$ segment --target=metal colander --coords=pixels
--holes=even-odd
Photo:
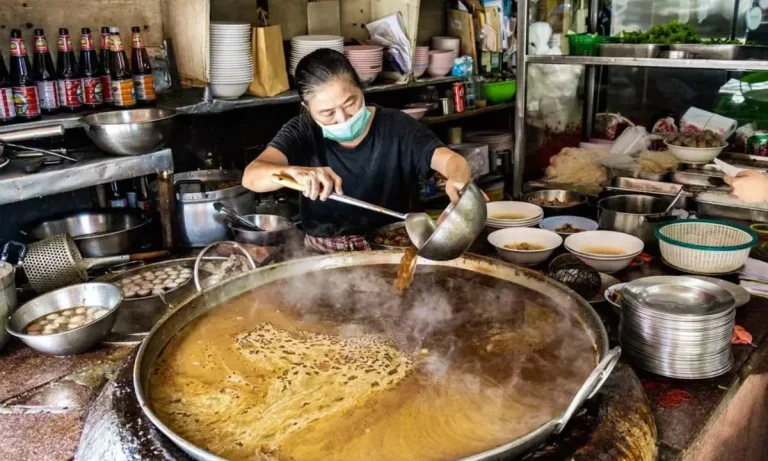
[[[30,244],[25,258],[23,262],[23,267],[32,288],[39,293],[44,293],[51,290],[87,281],[87,271],[80,252],[71,237],[67,234],[59,234],[40,241]]]

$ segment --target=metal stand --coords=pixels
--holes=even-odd
[[[171,250],[173,247],[173,228],[172,224],[175,208],[175,197],[173,179],[173,169],[171,168],[158,172],[157,184],[158,200],[158,211],[160,215],[163,248]]]

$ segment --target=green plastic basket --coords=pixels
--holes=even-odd
[[[569,34],[567,37],[569,41],[569,54],[577,56],[597,56],[599,53],[599,48],[601,44],[609,42],[610,37],[588,34]]]

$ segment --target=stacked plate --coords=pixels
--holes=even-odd
[[[355,69],[362,83],[368,83],[374,81],[375,79],[382,70],[383,50],[383,46],[365,45],[351,46],[344,47],[344,54]]]
[[[731,369],[733,362],[730,342],[735,320],[735,298],[729,291],[713,283],[691,277],[656,276],[635,280],[622,288],[622,312],[620,326],[620,335],[622,347],[635,365],[658,375],[680,379],[704,379],[722,375]]]
[[[431,50],[429,53],[429,58],[427,72],[431,77],[441,77],[447,75],[451,70],[453,66],[453,51],[437,50]]]
[[[418,78],[423,75],[426,71],[429,64],[429,46],[417,46],[414,54],[413,69],[414,77]]]
[[[521,227],[532,227],[538,225],[543,217],[543,211],[541,207],[527,202],[511,201],[499,201],[486,203],[487,211],[487,219],[486,224],[489,228],[498,229]]]
[[[250,23],[212,22],[210,26],[210,62],[211,90],[213,97],[221,99],[235,99],[244,94],[253,78],[253,60],[250,40],[251,36],[251,27]]]
[[[303,36],[296,36],[291,39],[291,56],[289,72],[294,75],[296,67],[301,59],[305,56],[318,49],[329,48],[337,51],[340,53],[344,53],[343,37],[334,35],[307,35]]]

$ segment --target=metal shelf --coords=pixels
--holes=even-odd
[[[80,113],[70,113],[66,114],[59,114],[47,116],[43,115],[41,120],[27,122],[23,122],[0,126],[0,134],[11,132],[22,129],[44,127],[56,125],[63,125],[65,129],[78,128],[82,126],[81,118],[88,114]]]
[[[449,122],[462,119],[505,110],[508,109],[513,108],[515,105],[514,101],[490,106],[483,108],[468,110],[463,112],[439,116],[426,116],[421,119],[422,122],[427,125],[432,125]]]
[[[94,152],[76,153],[71,155],[78,159],[77,163],[65,162],[58,165],[45,167],[39,172],[31,174],[24,173],[24,166],[30,159],[11,159],[10,163],[0,171],[0,205],[67,192],[114,181],[163,172],[173,172],[172,154],[170,149],[164,149],[150,154],[134,156],[109,156],[94,149]]]
[[[705,69],[737,71],[755,71],[768,70],[768,60],[750,60],[746,61],[736,60],[679,59],[642,58],[626,57],[574,56],[526,56],[525,63],[534,64],[556,64],[589,65],[635,67],[666,68]]]

